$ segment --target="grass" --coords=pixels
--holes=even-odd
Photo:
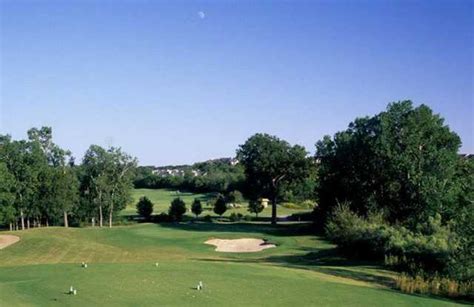
[[[148,197],[154,204],[154,214],[158,214],[162,212],[167,212],[172,200],[178,196],[184,200],[188,209],[189,210],[194,199],[197,198],[201,200],[204,210],[201,216],[209,215],[215,215],[212,210],[212,206],[206,203],[215,196],[215,193],[197,193],[183,192],[167,189],[134,189],[132,193],[132,203],[129,204],[126,209],[122,211],[122,215],[136,215],[136,204],[141,197],[144,196]],[[308,209],[292,209],[278,206],[278,216],[287,216],[299,212],[304,212],[311,211]],[[241,208],[228,209],[223,216],[228,216],[233,212],[245,215],[249,214],[254,216],[254,214],[250,214],[247,210],[247,203],[243,203]],[[265,217],[271,217],[271,207],[269,206],[262,211],[258,216]],[[192,215],[189,211],[187,215]]]
[[[350,262],[338,256],[333,245],[310,233],[304,224],[281,225],[274,227],[262,224],[243,224],[188,223],[184,224],[140,224],[109,229],[77,228],[45,228],[14,232],[21,237],[20,242],[0,251],[0,306],[89,306],[93,305],[114,306],[178,305],[183,306],[312,306],[448,306],[456,303],[434,298],[403,294],[385,286],[393,281],[394,273],[369,264]],[[245,237],[266,238],[278,244],[278,248],[268,249],[259,253],[241,254],[215,252],[214,247],[202,243],[211,237],[220,238],[236,238]],[[67,291],[72,284],[78,291],[78,296],[67,295]],[[205,288],[202,292],[194,289],[199,281],[204,281]],[[88,269],[81,268],[81,261],[87,261]]]

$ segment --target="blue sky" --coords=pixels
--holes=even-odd
[[[323,136],[344,129],[355,117],[379,113],[392,101],[411,99],[417,104],[425,103],[444,116],[448,125],[462,137],[462,152],[474,153],[473,1],[183,1],[40,1],[1,0],[1,62],[0,133],[9,133],[15,138],[25,138],[27,128],[44,125],[52,126],[56,143],[70,149],[79,160],[90,144],[121,146],[126,151],[139,158],[141,164],[178,164],[234,155],[238,145],[257,132],[266,132],[305,146],[312,153],[315,142]]]

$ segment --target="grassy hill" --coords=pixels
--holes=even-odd
[[[109,229],[75,228],[45,228],[14,232],[21,237],[21,241],[0,251],[0,306],[60,306],[126,305],[133,306],[154,305],[207,306],[433,306],[447,306],[455,303],[437,299],[403,294],[388,288],[393,274],[376,266],[346,261],[335,253],[334,246],[309,233],[303,225],[280,225],[276,228],[257,224],[143,224]],[[256,253],[217,253],[212,246],[202,243],[210,238],[237,238],[241,237],[266,238],[276,243],[279,247]],[[72,284],[78,291],[78,296],[67,295],[67,291]],[[203,281],[205,288],[202,292],[194,289],[199,281]],[[86,270],[80,266],[81,261],[85,261],[90,265]]]

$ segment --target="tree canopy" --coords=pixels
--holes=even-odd
[[[282,186],[303,180],[309,175],[311,164],[311,160],[307,158],[307,153],[304,147],[297,145],[292,146],[287,142],[276,137],[266,134],[255,134],[246,141],[237,151],[237,158],[244,167],[247,183],[247,188],[251,199],[256,199],[260,197],[269,198],[272,202],[272,223],[276,225],[277,215],[276,209],[278,195]]]

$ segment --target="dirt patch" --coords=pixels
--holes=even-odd
[[[0,250],[9,246],[19,241],[20,239],[20,237],[13,235],[0,235]]]
[[[245,238],[238,239],[229,240],[223,239],[210,239],[204,243],[216,246],[215,251],[222,252],[247,253],[248,252],[258,252],[268,248],[272,248],[277,247],[273,244],[270,244],[261,239]]]

